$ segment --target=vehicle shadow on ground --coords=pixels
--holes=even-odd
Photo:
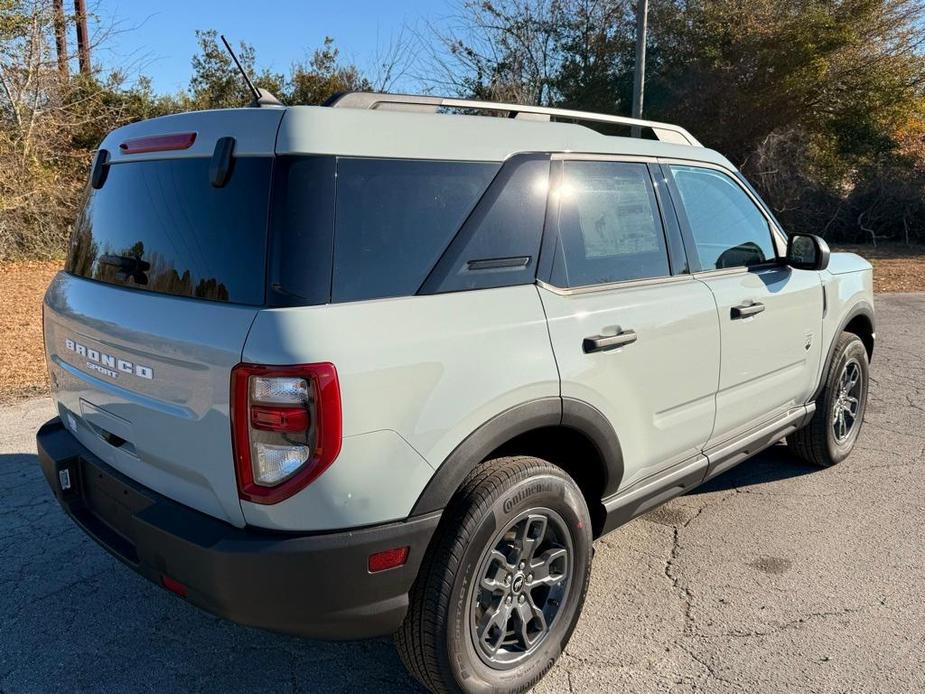
[[[0,588],[0,691],[304,691],[345,692],[366,691],[373,687],[382,692],[423,692],[407,675],[390,639],[334,643],[284,636],[240,626],[209,615],[143,579],[95,544],[64,515],[49,489],[34,454],[0,455]],[[797,459],[785,446],[775,446],[692,492],[696,494],[759,484],[805,475],[818,469]]]
[[[0,691],[297,691],[352,692],[374,689],[385,692],[422,692],[408,676],[389,638],[350,643],[314,641],[243,627],[209,615],[143,579],[93,542],[66,517],[48,488],[35,454],[0,454],[0,602]]]
[[[776,444],[690,492],[689,495],[694,495],[719,491],[727,491],[736,488],[756,485],[798,477],[818,472],[821,468],[802,461],[785,444]]]

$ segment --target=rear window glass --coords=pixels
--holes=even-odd
[[[193,158],[112,164],[102,189],[90,189],[72,237],[66,269],[72,274],[107,283],[166,294],[253,305],[264,304],[265,292],[268,199],[272,164],[272,158],[242,158],[235,160],[233,173],[223,188],[211,186],[208,158]]]
[[[335,302],[413,295],[421,285],[501,166],[493,163],[340,158],[337,163],[334,252],[334,270],[332,298]]]

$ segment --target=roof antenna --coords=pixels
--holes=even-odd
[[[244,69],[230,44],[224,35],[220,35],[221,40],[231,57],[244,80],[249,90],[254,96],[254,101],[250,104],[252,107],[273,106],[282,106],[282,103],[270,92],[261,88],[257,88],[253,83]]]

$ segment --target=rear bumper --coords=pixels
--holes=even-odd
[[[238,623],[315,638],[356,639],[390,634],[397,629],[407,612],[408,594],[441,514],[433,513],[396,523],[342,532],[296,535],[249,528],[240,529],[165,498],[127,478],[93,455],[74,438],[57,418],[45,424],[37,434],[38,457],[47,480],[66,513],[99,544],[137,572],[162,585],[165,575],[187,588],[186,600],[212,613]],[[371,575],[367,570],[368,556],[374,552],[408,545],[410,549],[406,565]],[[70,479],[71,489],[62,490],[62,471]]]

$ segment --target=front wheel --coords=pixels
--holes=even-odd
[[[527,457],[510,457],[484,462],[471,473],[449,505],[411,593],[408,616],[396,636],[396,646],[407,668],[418,680],[433,692],[524,692],[534,685],[549,671],[563,651],[579,618],[589,581],[592,537],[588,510],[580,490],[565,472],[545,461]]]
[[[809,424],[799,431],[788,437],[788,445],[802,458],[808,462],[824,467],[839,463],[849,455],[855,444],[861,428],[866,407],[869,381],[869,368],[867,352],[859,337],[850,333],[842,333],[838,339],[823,389],[817,401],[817,408]]]

